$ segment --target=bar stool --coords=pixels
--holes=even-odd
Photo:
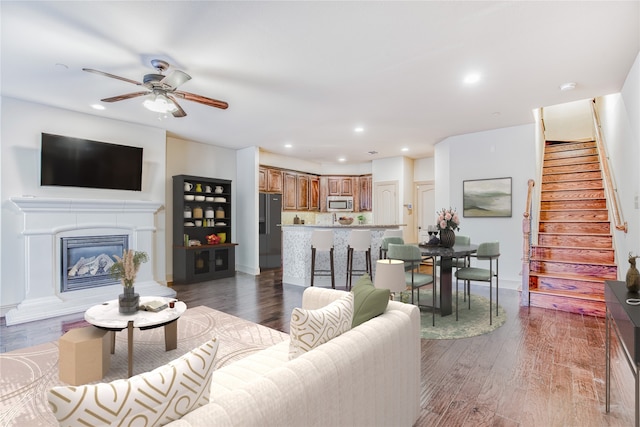
[[[353,273],[368,273],[370,277],[372,276],[371,243],[371,234],[370,230],[352,230],[349,235],[348,239],[347,254],[347,259],[346,286],[347,290],[351,290],[352,279]],[[359,251],[364,252],[365,260],[365,270],[354,270],[353,265],[354,251]]]
[[[317,229],[312,232],[311,241],[311,286],[314,286],[314,275],[323,276],[331,276],[331,280],[332,288],[335,289],[334,264],[334,242],[333,244],[334,235],[333,230],[325,230]],[[315,265],[316,255],[316,251],[329,251],[330,269],[320,269],[316,270]]]

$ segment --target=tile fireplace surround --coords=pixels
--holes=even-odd
[[[11,325],[85,311],[89,307],[107,300],[116,299],[122,291],[122,286],[118,284],[61,293],[61,237],[108,235],[129,235],[129,248],[149,253],[150,260],[142,265],[136,279],[136,292],[142,295],[165,296],[175,296],[175,291],[154,281],[152,271],[154,247],[155,214],[162,205],[156,202],[129,200],[106,200],[33,198],[10,198],[23,215],[21,235],[24,241],[24,299],[6,314],[6,324]]]

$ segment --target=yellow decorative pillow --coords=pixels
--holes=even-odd
[[[354,297],[352,293],[348,294],[322,308],[315,310],[307,310],[299,308],[294,308],[291,318],[290,327],[290,340],[289,359],[293,359],[306,352],[334,338],[351,329],[354,307]]]
[[[201,346],[157,369],[125,379],[91,385],[55,387],[48,391],[48,401],[54,415],[61,426],[145,425],[149,426],[164,425],[209,402],[211,375],[213,371],[213,363],[218,347],[218,340],[214,338]]]

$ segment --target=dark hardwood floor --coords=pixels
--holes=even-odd
[[[605,415],[605,319],[567,313],[541,308],[519,307],[517,290],[500,290],[500,303],[507,313],[507,322],[494,332],[473,338],[453,340],[422,340],[422,371],[421,414],[416,426],[629,426],[634,422],[634,382],[632,373],[617,344],[613,346],[612,365],[611,412]],[[204,305],[287,333],[291,310],[300,304],[304,288],[282,283],[280,270],[273,270],[256,277],[239,273],[233,278],[195,284],[174,286],[179,298],[190,306]],[[82,319],[82,314],[6,327],[3,318],[0,327],[0,348],[3,352],[57,339],[69,324]],[[486,287],[472,286],[472,293],[488,294]],[[336,284],[343,289],[343,285],[339,279]]]

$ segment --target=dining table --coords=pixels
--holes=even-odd
[[[435,274],[436,259],[440,258],[440,276],[439,280],[440,296],[437,305],[441,316],[446,316],[452,314],[452,291],[453,259],[468,257],[477,251],[478,245],[473,244],[465,245],[455,245],[452,247],[445,247],[437,245],[429,245],[425,243],[420,243],[419,246],[423,257],[434,257],[434,276]]]

